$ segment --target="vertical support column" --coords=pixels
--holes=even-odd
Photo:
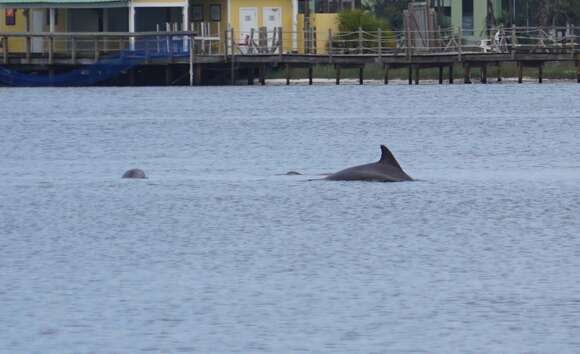
[[[231,28],[229,37],[231,44],[230,74],[231,85],[234,85],[236,80],[235,75],[235,47],[234,30],[235,29]],[[230,17],[229,14],[230,8],[229,10],[229,5],[230,1],[228,1],[228,18]]]
[[[202,64],[198,64],[194,67],[196,68],[195,80],[195,84],[199,86],[200,85],[202,84],[203,80],[203,68],[204,68]]]
[[[286,85],[290,85],[291,73],[291,69],[290,64],[286,64]]]
[[[463,68],[464,66],[464,83],[467,84],[471,84],[471,68],[469,63],[464,63]]]
[[[262,86],[265,85],[265,74],[266,68],[264,64],[263,64],[258,67],[259,74],[259,81]]]
[[[518,62],[518,82],[520,85],[523,81],[523,69],[524,67],[523,62]]]
[[[298,0],[292,0],[292,19],[291,17],[292,25],[291,29],[292,33],[291,39],[292,41],[292,51],[296,51],[298,47],[298,35],[297,31],[298,11],[299,6],[298,4]]]
[[[53,64],[53,59],[54,41],[54,37],[51,35],[49,35],[48,40],[48,64],[51,65]]]
[[[248,85],[254,85],[254,81],[255,69],[254,67],[249,67],[247,70],[247,77]]]
[[[8,63],[8,54],[9,50],[8,45],[8,38],[7,36],[3,36],[2,38],[3,48],[3,63],[6,64]]]
[[[308,68],[308,75],[309,81],[309,85],[312,85],[313,83],[313,68],[314,67],[310,66]]]
[[[364,83],[364,66],[361,66],[359,69],[359,85],[363,85]]]
[[[454,65],[452,64],[451,64],[448,69],[448,78],[449,84],[453,84],[454,82],[454,76],[453,69]]]
[[[336,65],[335,67],[336,75],[336,85],[340,85],[341,75],[341,69],[340,65]]]
[[[193,70],[194,70],[193,64],[194,60],[194,43],[195,45],[194,35],[192,34],[189,38],[190,42],[189,46],[189,85],[192,86],[194,85],[194,81],[195,79]]]
[[[408,84],[411,85],[412,85],[413,79],[413,69],[412,65],[408,65]]]
[[[184,1],[184,5],[182,8],[182,31],[189,31],[189,1]],[[183,50],[186,51],[188,50],[188,44],[190,45],[193,43],[190,43],[189,39],[187,36],[183,36]],[[147,42],[147,37],[146,40]]]
[[[501,62],[497,62],[497,82],[501,82],[502,80],[502,69]]]
[[[439,66],[438,69],[438,80],[439,84],[443,84],[443,66]]]
[[[576,63],[576,69],[577,83],[579,83],[580,85],[580,60],[577,60]]]
[[[487,64],[483,63],[481,67],[481,75],[480,79],[481,83],[486,84],[487,84]]]
[[[100,55],[99,41],[97,36],[96,35],[93,39],[94,45],[94,60],[96,63],[99,59]]]
[[[389,66],[388,64],[384,66],[384,84],[387,85],[388,85],[389,81]]]
[[[74,36],[72,37],[71,38],[71,61],[73,65],[76,64],[76,40]]]
[[[135,74],[136,68],[134,67],[130,69],[129,69],[128,73],[129,77],[129,85],[132,86],[136,86]]]
[[[29,65],[31,62],[31,38],[32,37],[28,36],[26,38],[26,61]]]
[[[538,82],[541,84],[543,81],[543,72],[544,64],[543,62],[538,65]]]
[[[172,82],[172,69],[171,65],[167,64],[165,67],[165,84],[166,86],[170,86]]]
[[[55,10],[54,8],[50,8],[49,11],[49,31],[50,33],[54,33],[55,31]]]
[[[420,79],[420,67],[421,66],[417,65],[415,67],[415,84],[418,85],[419,85]]]
[[[135,31],[135,8],[132,3],[132,2],[129,3],[128,12],[128,29],[130,33],[134,33]],[[135,39],[134,37],[130,37],[129,42],[129,49],[134,51],[135,47]]]

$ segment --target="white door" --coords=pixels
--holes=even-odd
[[[247,39],[249,39],[252,28],[255,32],[255,36],[257,35],[258,23],[257,12],[257,8],[253,7],[242,7],[239,9],[240,21],[240,43],[246,43]]]
[[[282,27],[282,11],[281,7],[263,7],[263,17],[264,25],[267,29],[268,37],[267,35],[268,41],[268,47],[272,48],[272,40],[274,36],[274,31],[281,27]]]
[[[42,33],[44,30],[44,26],[46,22],[46,15],[47,9],[32,9],[31,12],[31,33]],[[43,52],[44,47],[43,38],[39,37],[31,37],[31,51],[34,53],[39,53]]]

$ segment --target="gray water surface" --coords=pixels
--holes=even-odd
[[[580,85],[553,85],[393,86],[11,89],[0,89],[0,219],[0,352],[10,354],[215,353],[580,353]],[[387,144],[416,182],[384,183],[308,181],[328,172],[379,159],[379,144]],[[149,180],[122,180],[123,171],[135,167],[145,169]],[[304,176],[283,176],[289,170],[302,171]]]

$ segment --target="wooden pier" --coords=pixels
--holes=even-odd
[[[182,84],[197,85],[210,82],[221,84],[234,84],[245,81],[252,85],[257,77],[259,84],[265,84],[267,72],[273,68],[284,70],[287,85],[292,81],[292,71],[297,68],[307,68],[308,83],[313,84],[313,66],[328,65],[335,69],[337,85],[341,82],[343,69],[358,69],[358,83],[363,84],[365,67],[372,65],[381,67],[384,71],[384,83],[388,85],[390,72],[394,69],[407,69],[409,84],[420,84],[421,70],[436,69],[438,83],[454,82],[454,68],[463,68],[463,83],[472,83],[472,69],[479,68],[481,83],[487,83],[489,68],[495,67],[500,82],[502,65],[514,62],[517,66],[518,82],[523,82],[523,68],[536,68],[538,75],[538,82],[542,83],[544,64],[551,62],[569,62],[575,64],[577,80],[580,84],[580,30],[573,27],[541,29],[541,28],[490,29],[490,39],[473,43],[463,38],[461,30],[441,30],[431,33],[395,32],[366,32],[361,30],[347,33],[320,33],[304,35],[299,47],[291,43],[297,34],[277,29],[269,33],[263,29],[249,34],[241,43],[233,30],[220,34],[201,36],[193,31],[169,32],[123,33],[0,33],[0,73],[7,77],[12,73],[48,78],[43,86],[51,86],[50,78],[72,70],[81,70],[96,65],[109,65],[120,68],[118,75],[107,78],[110,83],[122,76],[128,85],[147,83],[146,76],[155,76],[158,84]]]

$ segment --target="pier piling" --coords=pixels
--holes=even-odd
[[[359,85],[363,85],[364,83],[364,66],[361,66],[359,69]]]
[[[384,68],[384,84],[387,85],[388,85],[389,81],[389,65],[385,65]]]
[[[453,70],[453,65],[450,65],[448,69],[448,78],[449,84],[453,84],[454,83]]]
[[[286,64],[286,85],[290,85],[291,73],[291,68],[289,64]]]
[[[419,85],[420,79],[420,67],[418,64],[415,68],[415,85]]]
[[[335,66],[336,76],[336,85],[340,85],[341,75],[341,67],[338,65]]]
[[[464,84],[471,84],[471,67],[469,63],[465,63],[464,66]]]
[[[438,69],[438,82],[440,85],[443,84],[443,66],[439,66]]]

